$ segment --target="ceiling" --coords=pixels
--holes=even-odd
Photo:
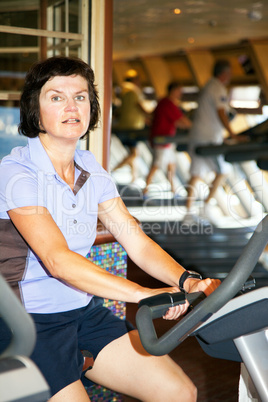
[[[114,60],[127,59],[132,59],[137,57],[182,52],[188,49],[222,47],[237,44],[250,39],[268,39],[268,1],[238,0],[113,0],[114,13],[113,30],[113,54]],[[173,13],[175,8],[180,9],[180,14]]]

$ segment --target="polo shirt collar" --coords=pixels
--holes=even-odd
[[[45,173],[50,174],[56,174],[55,168],[54,167],[41,142],[38,136],[34,138],[28,138],[28,143],[29,147],[30,157],[33,163],[41,170]]]
[[[53,174],[57,177],[59,177],[52,163],[41,142],[38,136],[34,138],[28,138],[28,143],[29,147],[30,157],[33,163],[41,170],[46,174]],[[75,183],[73,191],[75,195],[82,187],[90,176],[90,173],[81,167],[82,161],[76,150],[75,153],[75,167],[81,172],[78,178]]]

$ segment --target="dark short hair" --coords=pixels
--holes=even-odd
[[[214,77],[218,77],[220,75],[225,71],[231,68],[231,65],[229,61],[224,59],[223,59],[216,61],[216,62],[213,69],[213,75]]]
[[[169,83],[167,87],[167,90],[168,94],[175,89],[176,89],[182,86],[180,82],[178,81],[173,81]]]
[[[100,114],[100,109],[97,90],[94,81],[95,77],[92,68],[86,63],[80,59],[61,56],[55,56],[42,61],[37,62],[31,67],[26,76],[20,102],[20,123],[18,129],[20,134],[33,138],[38,136],[40,132],[45,134],[45,131],[40,128],[40,113],[39,98],[41,90],[45,83],[50,79],[57,76],[64,76],[79,75],[86,79],[88,84],[90,104],[91,105],[89,126],[83,138],[92,130],[97,126]]]

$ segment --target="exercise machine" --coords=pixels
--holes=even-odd
[[[268,204],[267,200],[268,190],[268,184],[264,179],[262,173],[259,169],[268,170],[267,156],[268,146],[268,118],[267,120],[253,127],[238,134],[237,137],[241,136],[247,138],[247,141],[243,142],[239,142],[231,140],[219,145],[212,144],[200,145],[196,147],[195,151],[197,155],[208,157],[223,155],[226,161],[230,163],[236,163],[241,172],[241,177],[245,176],[247,181],[251,188],[256,199],[263,207],[266,212],[268,209]],[[245,190],[247,186],[243,186],[245,191],[242,191],[241,180],[238,189],[237,194],[242,205],[250,217],[251,213],[251,209],[253,200],[251,193]],[[236,179],[230,175],[227,180],[231,188],[236,188]]]
[[[43,376],[37,367],[29,357],[34,349],[36,339],[36,335],[34,323],[30,315],[26,311],[2,276],[0,274],[0,318],[10,329],[12,333],[12,339],[10,343],[0,355],[0,402],[44,402],[48,400],[50,396],[50,390]]]
[[[201,156],[214,156],[220,154],[225,156],[226,161],[231,162],[236,162],[248,160],[256,160],[260,157],[267,154],[268,146],[268,118],[267,120],[238,134],[237,137],[241,136],[248,139],[244,142],[230,141],[219,145],[211,144],[200,145],[196,147],[196,153]]]
[[[241,291],[251,274],[268,240],[268,215],[258,225],[235,265],[218,288],[206,298],[200,298],[200,294],[167,293],[142,300],[136,316],[136,322],[142,344],[147,351],[154,355],[163,355],[169,353],[189,336],[195,336],[205,352],[211,356],[228,360],[243,362],[257,391],[260,401],[268,402],[268,287],[251,290]],[[169,307],[185,302],[186,298],[193,307],[175,326],[159,338],[154,328],[153,319],[163,316]],[[196,297],[199,298],[200,303],[196,304]]]

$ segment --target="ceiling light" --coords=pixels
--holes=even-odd
[[[173,13],[177,15],[181,14],[181,10],[179,8],[175,8],[173,11]]]

